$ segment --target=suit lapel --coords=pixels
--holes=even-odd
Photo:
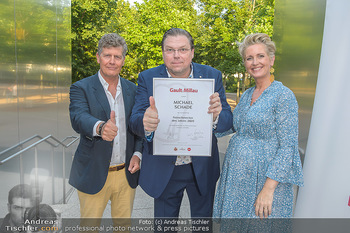
[[[124,79],[120,77],[119,81],[121,82],[122,92],[124,104],[125,114],[128,115],[128,114],[131,110],[131,104],[132,106],[130,95],[129,87],[127,83]]]
[[[98,103],[100,104],[106,115],[106,119],[109,119],[110,113],[111,112],[108,100],[106,96],[105,91],[99,79],[98,74],[96,74],[93,80],[93,82],[94,82],[92,86],[94,94]]]
[[[159,78],[168,77],[168,74],[166,70],[166,67],[163,63],[161,67],[160,66]]]
[[[202,74],[202,71],[196,63],[192,63],[193,73],[193,78],[204,78]]]

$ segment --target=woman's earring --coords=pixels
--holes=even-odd
[[[274,71],[275,71],[273,67],[271,67],[270,70],[270,82],[273,82],[274,80],[274,74],[273,76]]]

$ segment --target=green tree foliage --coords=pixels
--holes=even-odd
[[[194,8],[194,1],[184,0],[165,0],[161,1],[157,0],[146,0],[141,4],[137,4],[133,7],[125,3],[123,5],[119,4],[119,8],[115,11],[118,18],[115,18],[115,23],[121,28],[120,33],[125,39],[127,42],[129,50],[124,67],[122,70],[122,76],[136,82],[138,73],[142,71],[156,66],[162,64],[161,40],[164,32],[173,27],[181,27],[191,32],[196,26],[196,12]]]
[[[33,0],[20,0],[16,1],[6,0],[0,0],[0,13],[1,17],[0,22],[0,78],[5,82],[14,83],[15,73],[19,79],[25,80],[26,84],[35,83],[39,80],[56,85],[55,70],[57,66],[66,70],[70,70],[70,32],[70,14],[70,4],[69,0],[45,0],[41,1]]]
[[[0,10],[1,14],[0,25],[1,36],[0,45],[0,61],[7,62],[8,57],[14,55],[15,51],[15,41],[18,51],[18,62],[32,64],[39,63],[43,63],[43,61],[55,59],[56,47],[56,40],[67,40],[67,33],[64,35],[57,35],[56,33],[56,27],[64,27],[58,21],[55,25],[56,20],[63,21],[62,12],[66,10],[65,5],[69,6],[65,0],[61,0],[58,2],[49,0],[43,1],[39,4],[34,0],[20,1],[16,2],[7,0],[0,1]],[[58,4],[63,7],[60,9],[56,9]],[[65,32],[71,28],[63,28]],[[57,28],[58,31],[62,28]]]
[[[173,27],[180,27],[190,31],[195,28],[196,18],[196,12],[194,8],[194,1],[190,0],[145,0],[144,3],[131,6],[127,1],[99,0],[90,1],[88,0],[72,0],[72,30],[73,82],[93,74],[99,69],[95,56],[98,41],[101,36],[106,33],[114,32],[118,33],[125,38],[128,46],[128,54],[121,75],[130,80],[136,82],[138,73],[144,70],[158,65],[162,63],[162,55],[160,46],[162,37],[165,31]]]
[[[72,31],[72,78],[73,82],[92,75],[96,73],[99,67],[96,58],[97,47],[99,38],[109,30],[109,26],[114,19],[114,13],[118,6],[117,1],[113,0],[71,0],[71,11],[72,19],[71,17]]]
[[[203,0],[199,2],[200,12],[200,31],[198,40],[198,49],[200,62],[210,65],[222,71],[227,89],[232,90],[236,88],[237,79],[235,80],[233,76],[236,73],[244,73],[244,68],[241,57],[238,52],[238,42],[242,41],[245,35],[256,32],[263,32],[272,36],[274,8],[274,0],[242,0],[238,1],[226,0]]]
[[[194,61],[209,65],[222,71],[229,88],[234,88],[233,74],[237,72],[243,73],[244,69],[237,48],[236,42],[242,40],[246,34],[254,32],[264,32],[272,36],[274,0],[161,0],[144,0],[142,4],[137,3],[133,6],[125,0],[114,1],[110,0],[72,0],[72,25],[73,81],[92,75],[99,69],[95,56],[98,40],[104,33],[116,32],[124,37],[128,45],[128,54],[121,75],[126,78],[136,83],[138,73],[163,63],[162,59],[161,42],[164,32],[172,27],[179,27],[188,30],[195,39],[195,56]]]

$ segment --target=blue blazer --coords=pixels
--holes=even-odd
[[[69,183],[74,187],[80,191],[89,194],[95,194],[101,190],[104,185],[106,180],[111,159],[113,143],[104,140],[100,137],[93,137],[93,127],[98,120],[107,121],[110,117],[110,106],[104,90],[100,82],[97,73],[95,75],[85,78],[71,85],[70,92],[70,107],[69,105],[71,123],[74,130],[80,134],[80,142],[76,151],[70,173]],[[126,170],[126,176],[130,186],[135,189],[138,183],[139,172],[132,174],[127,170],[130,160],[133,155],[134,151],[142,152],[142,138],[135,136],[128,127],[127,127],[126,154]],[[130,81],[120,78],[124,102],[126,125],[128,126],[132,108],[134,104],[136,91],[136,85]]]
[[[139,183],[143,190],[151,196],[157,198],[161,195],[169,181],[175,166],[176,156],[157,156],[153,155],[153,142],[148,142],[145,137],[143,122],[143,118],[145,111],[149,106],[149,97],[153,95],[153,77],[169,78],[164,64],[140,73],[138,79],[138,84],[137,93],[135,99],[135,103],[130,120],[130,126],[133,132],[139,136],[145,139],[143,146],[142,165],[140,175]],[[221,72],[209,66],[193,63],[193,78],[208,78],[215,79],[215,92],[219,93],[222,105],[222,111],[219,116],[219,119],[216,130],[213,132],[212,141],[212,157],[192,157],[192,162],[194,171],[199,188],[202,195],[206,194],[208,190],[213,190],[219,177],[220,172],[219,157],[219,153],[217,145],[217,139],[214,134],[214,132],[223,132],[232,128],[233,121],[231,109],[226,100],[225,91],[222,84],[222,76]]]

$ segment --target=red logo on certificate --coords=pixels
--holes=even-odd
[[[191,148],[187,148],[188,151],[191,151]]]

